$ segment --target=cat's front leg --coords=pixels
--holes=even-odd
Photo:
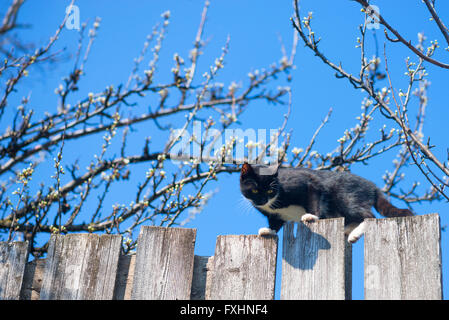
[[[354,227],[354,224],[352,224],[346,227],[345,230],[345,234],[349,234],[347,236],[347,241],[352,244],[359,240],[364,234],[366,230],[366,224],[363,220],[358,226]]]
[[[259,236],[267,236],[276,235],[284,223],[285,222],[276,215],[271,214],[267,214],[268,221],[269,225],[269,227],[260,228],[258,232]]]
[[[301,217],[301,221],[304,223],[311,223],[316,221],[319,220],[320,208],[320,199],[321,195],[319,191],[312,185],[308,185],[308,194],[307,213],[303,214]]]

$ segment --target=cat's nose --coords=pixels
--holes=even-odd
[[[252,201],[256,204],[255,205],[259,206],[263,205],[267,203],[267,200],[265,199],[256,199],[258,200],[254,200]]]

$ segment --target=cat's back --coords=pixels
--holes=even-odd
[[[365,194],[373,197],[377,191],[377,186],[372,182],[362,177],[347,171],[340,172],[336,172],[327,170],[318,170],[314,172],[319,178],[319,179],[328,191],[335,193],[343,193],[347,194],[352,193],[356,193]]]
[[[283,182],[294,181],[301,181],[305,180],[310,177],[310,176],[315,175],[314,170],[305,168],[288,168],[281,167],[278,171],[278,179]]]
[[[295,192],[293,193],[302,192],[306,192],[308,186],[312,180],[315,180],[315,176],[314,170],[309,169],[305,168],[279,168],[278,173],[278,180],[282,188],[286,192]]]
[[[365,191],[378,189],[377,188],[374,183],[357,175],[347,171],[339,172],[327,170],[316,170],[305,168],[280,168],[278,172],[280,182],[289,185],[297,185],[311,183],[315,183],[326,189],[339,189],[344,188],[348,191],[356,189],[360,189]]]
[[[335,172],[328,170],[317,170],[299,167],[295,168],[289,167],[281,167],[278,171],[279,180],[286,181],[301,181],[305,179],[309,180],[312,179],[318,179],[323,180],[344,178],[347,175],[340,175],[345,172]]]

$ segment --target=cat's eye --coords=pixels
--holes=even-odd
[[[271,190],[270,188],[268,191],[267,189],[267,194],[272,194],[273,192],[272,188]]]
[[[252,189],[252,193],[258,193],[258,190],[256,189]]]

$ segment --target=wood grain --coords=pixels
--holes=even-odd
[[[39,300],[42,284],[45,267],[46,259],[36,259],[25,264],[25,270],[22,287],[20,295],[20,300]]]
[[[213,257],[205,256],[199,256],[195,255],[194,260],[194,264],[193,275],[190,300],[203,300],[205,299],[207,284],[208,274],[212,271],[210,267]]]
[[[170,228],[143,226],[139,235],[135,268],[134,272],[133,287],[131,298],[135,300],[157,300],[190,299],[194,259],[194,247],[196,236],[196,230],[192,229],[178,228]]]
[[[121,248],[121,236],[117,235],[71,234],[69,235],[52,235],[50,241],[46,262],[42,287],[40,294],[40,300],[111,300],[113,297],[118,261]]]
[[[206,292],[206,299],[214,299],[249,300],[253,299],[264,300],[274,299],[276,265],[277,247],[277,236],[264,237],[253,235],[231,235],[227,236],[218,236],[216,244],[215,254],[212,261],[211,274]]]
[[[0,300],[18,300],[20,296],[20,292],[22,284],[27,256],[28,244],[27,242],[14,242],[10,243],[6,242],[0,242]]]
[[[282,270],[281,299],[318,300],[342,300],[351,298],[351,246],[347,244],[344,234],[344,218],[325,219],[307,224],[288,222],[284,227]]]
[[[365,267],[365,299],[406,299],[442,299],[442,285],[440,220],[438,214],[431,214],[418,216],[382,219],[369,219],[365,236],[365,247],[364,251]]]
[[[135,253],[125,255],[121,255],[119,259],[119,263],[118,267],[115,287],[114,294],[114,300],[130,300],[131,298],[132,288],[133,284],[136,255]]]

